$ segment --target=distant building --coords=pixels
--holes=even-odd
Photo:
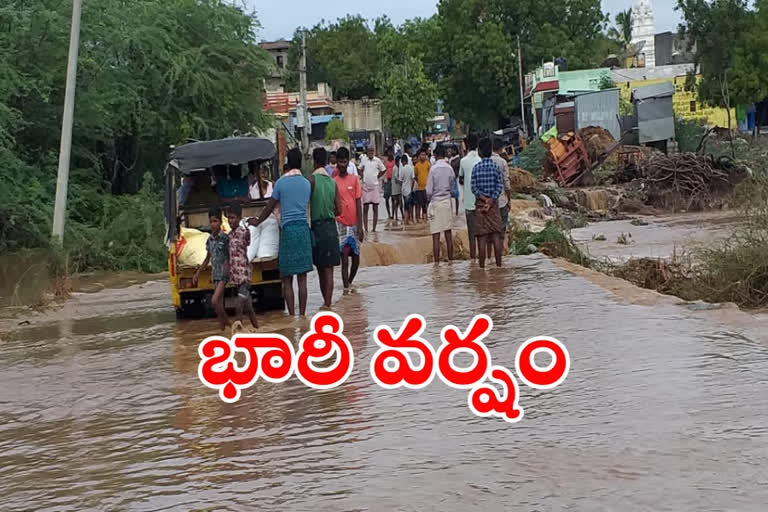
[[[632,95],[632,91],[637,88],[669,82],[674,85],[673,107],[676,118],[703,122],[711,126],[728,127],[728,111],[723,108],[706,105],[700,102],[695,91],[686,89],[687,76],[697,70],[694,64],[679,64],[677,65],[658,66],[651,68],[613,69],[610,75],[619,88],[621,97],[624,101],[629,101]],[[732,109],[731,117],[735,118],[735,109]]]
[[[269,75],[265,80],[265,91],[284,91],[285,87],[285,78],[288,62],[288,56],[291,44],[289,41],[281,40],[272,42],[263,42],[258,45],[269,53],[273,60]]]
[[[679,34],[671,32],[665,32],[655,35],[655,62],[656,66],[662,66],[684,64],[693,62],[694,58],[693,52],[687,49],[687,40]]]
[[[553,62],[548,62],[525,76],[524,99],[526,103],[526,126],[534,128],[534,133],[538,133],[542,127],[544,132],[556,123],[555,114],[555,108],[558,97],[571,96],[582,92],[599,91],[602,77],[610,75],[611,70],[607,68],[569,71],[561,71],[559,66]]]

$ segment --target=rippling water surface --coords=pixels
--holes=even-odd
[[[362,269],[357,295],[336,298],[357,357],[355,370],[345,386],[325,393],[306,389],[294,379],[278,386],[259,382],[235,405],[224,404],[197,379],[198,342],[217,331],[214,321],[176,323],[168,304],[167,284],[163,281],[78,296],[65,309],[46,320],[0,333],[0,511],[52,510],[209,511],[501,510],[716,510],[763,511],[768,500],[768,343],[696,311],[669,305],[647,307],[623,303],[608,292],[540,257],[507,259],[505,269],[482,272],[464,263]],[[423,313],[429,323],[424,337],[437,345],[440,329],[449,322],[465,327],[476,312],[489,313],[496,325],[487,341],[496,363],[513,368],[516,348],[529,337],[547,334],[567,344],[572,358],[570,377],[557,389],[544,392],[520,388],[526,418],[517,425],[472,416],[465,395],[436,381],[423,391],[385,391],[375,386],[366,370],[375,351],[370,333],[382,322],[395,326],[411,313]],[[297,341],[309,322],[275,314],[264,319],[265,327]],[[320,307],[319,294],[310,291],[310,312]]]

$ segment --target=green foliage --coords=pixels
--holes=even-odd
[[[439,93],[451,115],[478,128],[495,128],[499,119],[519,110],[519,83],[517,59],[517,36],[520,36],[525,70],[531,70],[555,55],[567,58],[570,69],[596,67],[617,46],[604,32],[607,19],[600,8],[600,0],[561,0],[542,9],[539,2],[528,0],[513,2],[502,0],[442,0],[438,6],[438,13],[431,18],[409,20],[396,28],[386,16],[376,19],[371,26],[360,16],[348,16],[331,23],[324,21],[307,31],[307,67],[309,88],[320,82],[328,83],[339,97],[358,98],[383,94],[390,74],[413,59],[421,62],[426,78],[437,84]],[[301,29],[295,34],[289,58],[288,87],[294,91],[298,86],[298,68],[301,46]]]
[[[306,37],[307,53],[307,82],[309,88],[314,88],[319,83],[327,83],[332,87],[335,96],[341,98],[346,97],[357,99],[367,96],[375,97],[377,92],[376,83],[378,75],[377,52],[377,43],[375,35],[368,27],[365,19],[361,16],[349,15],[333,23],[321,22],[307,31]],[[289,53],[287,83],[290,90],[298,90],[298,72],[301,53],[301,37],[303,28],[296,31]]]
[[[571,237],[567,233],[568,229],[558,219],[547,223],[545,229],[537,233],[527,231],[513,230],[510,236],[510,253],[517,255],[529,254],[529,247],[534,246],[540,251],[551,257],[563,258],[575,263],[585,266],[590,266],[589,258],[576,246]]]
[[[69,271],[80,272],[95,268],[110,270],[134,270],[148,272],[159,272],[167,269],[167,250],[164,244],[165,227],[162,206],[162,197],[151,174],[146,172],[140,192],[134,195],[114,196],[105,196],[101,212],[94,212],[94,216],[98,219],[98,224],[82,224],[70,223],[65,237],[65,246],[69,254]]]
[[[617,85],[614,81],[609,73],[605,73],[601,75],[600,80],[598,86],[600,91],[601,90],[613,89],[617,87]]]
[[[631,8],[616,14],[615,21],[617,29],[613,29],[616,33],[616,34],[625,45],[630,43],[632,39],[632,28],[633,24]]]
[[[697,152],[701,140],[705,133],[705,129],[702,123],[692,120],[677,118],[675,121],[675,128],[676,140],[678,144],[678,148],[680,152]]]
[[[419,61],[411,58],[407,66],[397,66],[383,84],[381,105],[386,124],[396,137],[404,138],[414,135],[420,135],[428,126],[428,120],[434,116],[438,94],[437,86],[427,78]]]
[[[70,261],[75,269],[114,268],[158,269],[164,229],[161,195],[147,190],[161,175],[170,146],[191,138],[200,139],[220,137],[266,127],[270,121],[263,113],[260,82],[268,68],[268,57],[256,44],[257,19],[220,0],[103,0],[99,2],[84,2],[69,190],[66,247],[74,251]],[[54,196],[72,2],[7,0],[0,12],[0,125],[0,253],[48,245]],[[154,178],[141,178],[148,171]]]
[[[528,171],[536,176],[540,176],[543,171],[543,167],[547,159],[547,155],[548,151],[546,146],[537,136],[519,155],[519,167]]]
[[[349,135],[347,131],[343,121],[337,118],[333,118],[328,124],[326,128],[325,137],[325,142],[328,144],[335,140],[339,140],[346,141],[349,139]]]
[[[762,100],[768,93],[768,79],[763,71],[768,63],[768,2],[761,0],[756,1],[757,10],[750,10],[747,0],[678,0],[678,7],[683,15],[684,21],[681,27],[683,34],[687,36],[689,45],[695,49],[694,59],[700,70],[701,80],[697,86],[699,97],[703,103],[724,107]],[[693,86],[693,81],[689,80],[688,87]]]

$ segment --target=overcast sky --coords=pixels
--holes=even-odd
[[[312,26],[322,19],[332,20],[347,14],[360,14],[369,19],[385,14],[398,24],[409,18],[430,16],[436,12],[436,0],[389,0],[376,2],[356,0],[336,0],[332,2],[320,2],[316,0],[244,0],[255,8],[262,26],[260,38],[266,40],[283,38],[290,39],[298,26]],[[653,0],[656,19],[657,32],[675,31],[679,22],[679,15],[673,8],[676,2],[672,0]],[[616,12],[631,7],[633,0],[602,0],[603,10],[611,14],[611,21]]]

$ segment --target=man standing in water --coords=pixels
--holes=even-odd
[[[509,175],[509,165],[504,155],[504,144],[501,138],[495,138],[493,142],[493,153],[492,158],[502,172],[503,191],[498,200],[502,220],[503,230],[501,234],[502,246],[505,239],[506,230],[508,225],[510,211],[509,202],[511,191],[511,187]]]
[[[300,316],[306,316],[307,292],[307,273],[311,271],[313,265],[312,254],[311,235],[307,217],[307,211],[311,193],[311,183],[301,174],[302,154],[298,148],[293,148],[287,154],[287,170],[274,186],[272,197],[262,211],[258,219],[250,219],[249,224],[256,227],[266,220],[279,202],[281,211],[281,221],[282,227],[279,251],[279,266],[286,305],[291,316],[295,316],[295,300],[293,286],[293,277],[297,276]]]
[[[369,207],[373,206],[373,223],[372,232],[376,232],[378,221],[378,212],[381,196],[379,182],[386,172],[386,167],[378,157],[374,156],[374,151],[372,147],[368,147],[366,155],[361,158],[360,169],[363,181],[363,191],[362,202],[364,207],[363,220],[364,230],[369,231],[368,218]]]
[[[470,257],[473,261],[477,255],[476,246],[475,220],[476,214],[476,200],[472,190],[472,172],[474,167],[481,159],[478,154],[477,150],[478,144],[478,137],[474,134],[470,134],[466,139],[468,154],[460,160],[459,181],[464,189],[464,204],[469,241],[470,251]]]
[[[435,265],[440,263],[440,233],[444,233],[447,249],[448,261],[453,260],[453,243],[451,230],[453,221],[451,202],[451,194],[455,180],[453,168],[446,160],[446,147],[441,145],[434,150],[435,163],[429,174],[426,189],[426,194],[429,200],[429,218],[430,230],[433,240],[433,252]]]
[[[348,174],[349,156],[349,151],[342,147],[337,151],[337,169],[338,173],[335,178],[341,205],[341,213],[336,218],[338,241],[341,253],[342,277],[345,296],[350,292],[359,267],[360,259],[360,245],[364,240],[364,233],[362,223],[362,189],[358,177]]]
[[[459,216],[459,204],[460,200],[459,185],[459,176],[461,156],[460,156],[458,147],[451,146],[448,151],[448,161],[454,172],[454,181],[453,188],[451,192],[451,197],[455,203],[455,211],[456,216]]]
[[[313,153],[314,166],[315,170],[309,179],[312,191],[310,204],[311,220],[311,227],[314,239],[313,257],[314,263],[317,268],[320,288],[324,301],[323,310],[331,310],[334,284],[333,267],[340,265],[340,251],[335,217],[341,213],[341,206],[336,183],[329,175],[326,170],[327,153],[324,148],[316,148]]]
[[[486,250],[489,241],[493,244],[497,268],[502,266],[502,249],[501,234],[503,229],[501,215],[498,203],[498,199],[504,191],[503,186],[502,173],[498,166],[492,159],[492,143],[490,139],[484,137],[479,144],[479,154],[481,161],[476,164],[472,172],[471,183],[472,192],[476,199],[476,206],[475,211],[476,221],[475,230],[477,238],[480,268],[485,268]]]

